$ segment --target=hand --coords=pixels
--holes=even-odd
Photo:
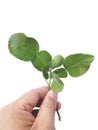
[[[57,94],[48,89],[48,87],[43,87],[35,89],[34,89],[29,92],[25,94],[21,97],[12,103],[6,106],[0,110],[0,130],[55,130],[54,124],[55,116],[55,111],[56,109],[60,109],[60,103],[57,102]],[[39,111],[34,109],[36,107],[40,107]],[[37,113],[37,117],[36,115]]]

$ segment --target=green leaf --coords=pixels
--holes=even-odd
[[[49,74],[47,73],[49,73],[50,63],[49,63],[44,67],[42,72],[45,79],[48,79],[49,78]]]
[[[62,82],[58,76],[54,74],[54,76],[50,87],[52,91],[57,92],[57,93],[62,91],[62,90],[64,86],[63,82]]]
[[[89,68],[91,63],[94,59],[94,56],[89,54],[88,54],[76,53],[78,54],[74,54],[67,56],[64,60],[64,66],[65,68],[69,73],[72,77],[77,77],[82,75],[87,72],[87,71]]]
[[[33,60],[35,56],[39,49],[39,47],[38,43],[34,38],[30,38],[25,35],[26,34],[21,33],[17,33],[15,34],[14,34],[10,37],[8,47],[11,54],[17,58],[21,60],[28,61],[29,61]]]
[[[56,55],[53,59],[51,64],[52,68],[52,69],[60,66],[63,64],[63,60],[64,60],[63,56],[60,55]]]
[[[58,68],[60,69],[56,69],[56,70],[52,72],[55,73],[58,77],[62,78],[66,78],[67,77],[67,73],[65,69],[63,68]]]
[[[32,62],[32,63],[36,69],[40,70],[38,71],[43,71],[43,69],[47,64],[51,62],[52,58],[51,56],[47,51],[43,50],[43,51],[38,52],[35,58]]]

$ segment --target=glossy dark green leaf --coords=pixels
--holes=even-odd
[[[17,58],[21,60],[28,61],[29,61],[33,60],[35,56],[39,49],[39,47],[38,43],[34,38],[30,38],[25,35],[26,34],[21,33],[17,33],[15,34],[10,37],[8,46],[10,53],[16,57]]]
[[[57,93],[62,91],[62,90],[64,86],[63,82],[62,82],[58,76],[54,74],[54,76],[50,87],[52,91],[57,92]]]
[[[63,60],[64,60],[63,56],[59,55],[56,55],[53,59],[51,64],[52,68],[55,68],[61,66],[63,64]]]
[[[78,54],[74,54],[70,55],[64,59],[64,66],[67,71],[68,71],[71,76],[76,77],[80,76],[87,72],[88,68],[89,70],[90,65],[94,58],[94,56],[89,54],[88,54],[76,53]]]
[[[63,68],[58,68],[60,69],[55,69],[57,70],[53,71],[58,77],[62,78],[66,78],[67,77],[67,73],[65,69]]]
[[[43,71],[43,69],[47,64],[51,62],[52,58],[51,56],[47,51],[43,50],[43,51],[38,52],[35,58],[32,62],[32,63],[36,69],[40,70],[38,71]]]

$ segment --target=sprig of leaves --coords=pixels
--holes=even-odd
[[[69,75],[73,77],[77,77],[82,75],[86,73],[88,70],[91,64],[94,59],[94,56],[90,54],[86,54],[80,53],[72,54],[64,58],[62,55],[56,55],[53,59],[49,52],[45,50],[39,50],[39,45],[37,41],[33,38],[27,36],[23,33],[18,33],[11,35],[11,37],[9,39],[8,47],[11,54],[17,58],[24,61],[31,61],[32,65],[38,70],[40,71],[47,82],[49,89],[53,90],[55,92],[61,92],[64,86],[64,84],[61,79],[64,78],[65,78]]]
[[[62,55],[56,55],[53,59],[50,53],[49,55],[49,52],[45,50],[39,50],[39,45],[37,41],[33,38],[27,36],[23,33],[15,33],[17,34],[13,34],[9,39],[9,42],[8,46],[10,53],[16,57],[17,58],[24,61],[31,61],[32,65],[38,70],[42,72],[43,76],[47,81],[49,88],[53,90],[55,92],[59,92],[63,90],[64,84],[61,80],[61,78],[65,78],[69,75],[68,74],[73,77],[77,77],[82,75],[87,72],[88,68],[89,70],[90,65],[94,58],[94,56],[89,54],[78,53],[76,54],[72,54],[64,58]]]

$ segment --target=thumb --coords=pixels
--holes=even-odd
[[[57,95],[58,97],[57,93],[54,93],[54,92],[50,90],[45,97],[42,104],[41,105],[40,109],[38,114],[34,125],[33,124],[33,128],[34,126],[38,128],[40,128],[38,130],[40,129],[41,130],[41,127],[43,130],[45,129],[45,130],[49,128],[52,129],[54,128],[54,121],[55,113],[57,102]]]

